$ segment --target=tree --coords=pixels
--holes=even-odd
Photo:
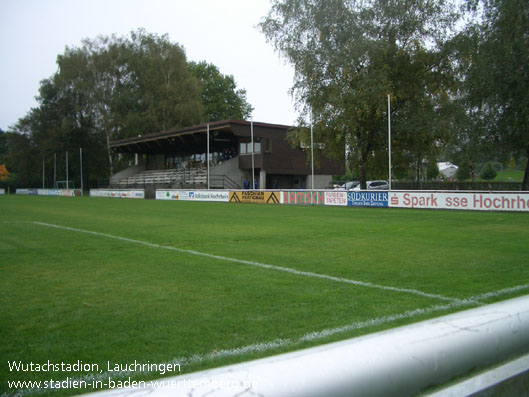
[[[128,64],[132,79],[137,90],[135,97],[140,103],[138,115],[144,120],[142,131],[155,132],[179,128],[199,123],[203,110],[203,106],[201,102],[199,83],[189,70],[183,48],[179,45],[170,41],[167,35],[159,36],[139,30],[131,34],[131,38],[127,45],[131,53],[131,58]]]
[[[468,4],[470,9],[480,13],[480,20],[469,28],[469,33],[475,37],[478,43],[468,78],[471,85],[471,98],[475,106],[479,106],[488,117],[489,128],[494,131],[498,138],[498,143],[515,152],[523,152],[528,158],[525,167],[522,189],[529,190],[529,3],[524,0],[470,0]]]
[[[237,90],[233,77],[221,75],[213,65],[208,65],[206,77],[212,76],[211,81],[220,83],[218,89],[214,90],[215,100],[211,100],[203,90],[206,85],[193,76],[187,63],[185,53],[181,46],[170,41],[168,37],[148,33],[140,29],[126,37],[102,36],[92,40],[85,39],[80,47],[66,48],[65,52],[57,57],[58,70],[53,76],[42,81],[39,90],[38,105],[17,122],[14,133],[24,137],[13,138],[18,144],[10,147],[8,159],[17,158],[16,171],[28,168],[14,151],[19,149],[24,139],[31,149],[35,162],[34,172],[37,177],[44,161],[46,169],[51,169],[54,153],[77,153],[82,146],[85,168],[82,172],[92,184],[113,174],[116,161],[110,147],[110,141],[144,134],[180,128],[203,122],[206,108],[213,109],[218,98],[227,98],[227,106],[222,109],[228,117],[247,116],[252,108],[246,101],[244,90]],[[73,175],[79,175],[78,162],[72,162]],[[63,173],[62,162],[57,162],[57,173]]]
[[[459,164],[459,165],[457,170],[455,176],[458,181],[465,181],[471,178],[472,177],[473,178],[472,170],[469,165],[468,162],[464,161]]]
[[[440,174],[440,171],[437,162],[433,161],[432,161],[428,163],[427,168],[427,172],[426,170],[428,180],[433,180],[438,178]]]
[[[394,2],[379,0],[363,2],[351,0],[274,0],[269,14],[260,26],[266,36],[295,68],[295,83],[292,91],[305,119],[311,118],[316,134],[336,156],[340,156],[346,145],[351,148],[358,164],[361,184],[364,189],[367,169],[375,158],[380,165],[387,156],[387,94],[393,94],[392,120],[396,120],[393,138],[397,146],[407,147],[408,153],[415,153],[415,160],[422,162],[435,142],[434,117],[437,113],[439,98],[443,97],[443,69],[447,64],[442,52],[443,41],[455,18],[445,0],[436,2],[409,0]]]
[[[39,173],[34,171],[39,169],[38,152],[31,142],[29,138],[26,134],[14,133],[7,133],[7,138],[9,150],[6,160],[7,165],[10,167],[12,177],[14,178],[17,185],[26,187],[37,186],[39,179]]]
[[[496,177],[497,173],[494,167],[491,163],[492,162],[487,162],[481,171],[480,175],[481,179],[488,181],[492,180]]]
[[[10,174],[5,165],[6,164],[0,164],[0,181],[4,181],[8,179]]]
[[[184,50],[177,44],[171,43],[167,36],[159,36],[146,33],[143,29],[131,33],[130,38],[100,37],[95,40],[85,40],[81,48],[69,48],[64,55],[58,57],[59,70],[54,79],[59,89],[72,93],[78,98],[81,117],[87,117],[92,123],[94,130],[105,137],[110,174],[113,175],[113,156],[110,150],[110,141],[135,135],[139,132],[157,132],[181,127],[199,122],[202,111],[199,94],[198,83],[188,70]]]
[[[237,88],[234,78],[230,75],[223,75],[215,65],[203,61],[198,63],[190,62],[188,66],[192,74],[200,83],[202,102],[204,109],[203,121],[206,122],[228,119],[243,120],[250,117],[253,109],[251,105],[247,102],[245,90]]]

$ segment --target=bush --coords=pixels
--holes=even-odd
[[[493,165],[489,162],[485,164],[485,165],[481,171],[480,175],[481,179],[488,181],[492,180],[496,177],[497,173]]]
[[[466,163],[462,163],[459,167],[455,175],[455,176],[458,181],[464,181],[470,179],[472,176],[470,170],[470,169]]]

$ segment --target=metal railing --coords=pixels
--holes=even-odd
[[[178,396],[199,395],[232,396],[237,395],[287,396],[403,396],[414,395],[436,385],[440,385],[475,369],[486,367],[529,352],[529,295],[373,334],[290,353],[210,370],[163,379],[165,387],[161,388],[148,387],[143,391],[151,396],[164,395]],[[120,395],[138,392],[133,389],[123,389]]]

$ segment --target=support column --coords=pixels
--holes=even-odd
[[[259,189],[266,189],[266,171],[261,169],[260,174]]]

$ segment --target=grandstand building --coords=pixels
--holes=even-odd
[[[208,187],[208,177],[206,155],[208,151],[207,132],[209,125],[209,187],[216,189],[243,189],[247,180],[251,187],[252,169],[259,188],[266,189],[311,189],[311,166],[307,159],[307,152],[299,148],[294,148],[285,140],[290,126],[253,122],[253,136],[254,148],[252,157],[252,133],[251,123],[247,121],[224,120],[175,130],[167,131],[110,142],[111,149],[114,153],[135,154],[135,165],[111,177],[111,186],[115,188],[142,187],[188,188],[199,189]],[[332,175],[344,174],[344,164],[324,157],[314,169],[314,189],[322,189],[331,187]]]

